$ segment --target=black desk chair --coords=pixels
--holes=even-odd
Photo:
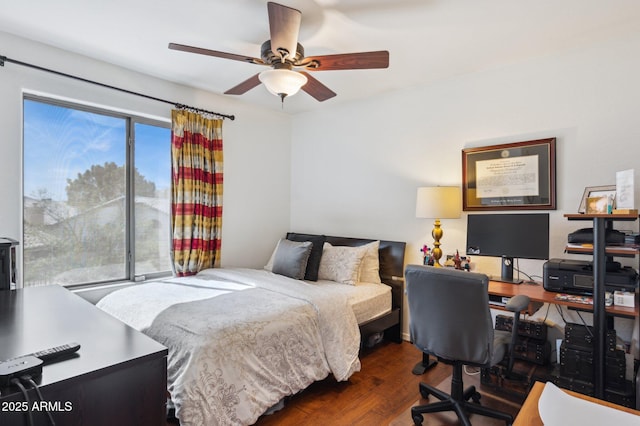
[[[529,305],[529,297],[520,295],[512,297],[506,308],[514,312],[514,325],[511,332],[494,330],[489,306],[488,291],[488,279],[486,275],[447,268],[437,268],[419,265],[407,265],[405,272],[410,318],[410,330],[412,342],[421,350],[453,366],[451,395],[421,382],[418,389],[424,399],[433,394],[440,402],[412,407],[411,414],[415,425],[422,425],[423,414],[444,411],[455,411],[461,423],[466,426],[471,426],[467,412],[504,420],[510,426],[513,420],[512,416],[480,405],[480,395],[473,385],[464,391],[462,376],[463,365],[490,367],[504,361],[508,347],[515,347],[520,312]],[[513,365],[513,351],[510,350],[506,368],[509,375]]]

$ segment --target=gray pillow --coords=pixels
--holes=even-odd
[[[281,239],[278,243],[274,258],[272,272],[292,278],[300,280],[304,278],[308,261],[313,244],[310,242],[296,242],[284,239]]]
[[[321,235],[315,236],[303,234],[287,233],[286,238],[291,241],[303,242],[308,241],[313,244],[308,261],[304,280],[317,281],[318,279],[318,272],[323,251],[323,245],[325,241],[325,236]]]

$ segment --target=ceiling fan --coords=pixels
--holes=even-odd
[[[302,14],[299,10],[272,2],[267,3],[271,39],[264,42],[261,47],[261,58],[257,58],[173,43],[169,43],[169,49],[177,50],[251,63],[270,67],[273,69],[262,71],[223,93],[233,95],[240,95],[263,83],[270,92],[280,97],[283,103],[285,97],[293,95],[301,89],[321,102],[336,96],[337,94],[305,71],[315,71],[387,68],[389,64],[389,51],[379,51],[313,56],[305,57],[303,47],[298,41],[298,37]]]

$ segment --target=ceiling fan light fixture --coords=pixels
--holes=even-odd
[[[272,69],[264,71],[259,74],[259,79],[271,93],[284,99],[284,97],[296,94],[308,81],[306,76],[298,72],[286,69]]]
[[[284,105],[284,97],[295,95],[302,87],[305,92],[320,102],[333,98],[337,94],[305,71],[373,69],[389,68],[389,51],[374,51],[323,55],[306,57],[303,47],[298,41],[302,12],[297,9],[269,1],[267,5],[270,39],[263,42],[260,48],[260,58],[218,51],[175,43],[169,43],[170,49],[228,59],[261,66],[269,66],[274,69],[255,74],[223,93],[229,95],[241,95],[263,83],[269,91],[280,98]],[[302,70],[298,72],[293,71],[294,67]]]

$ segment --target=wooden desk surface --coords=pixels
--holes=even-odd
[[[543,382],[535,382],[532,388],[520,410],[512,426],[543,426],[538,409],[538,402],[545,385]],[[622,406],[581,394],[569,390],[561,389],[565,392],[573,396],[602,405],[610,407],[640,416],[640,411],[634,410],[630,408]]]
[[[166,425],[167,348],[121,322],[63,287],[52,285],[0,291],[0,359],[7,359],[76,341],[82,347],[71,357],[44,365],[41,376],[37,378],[44,403],[49,407],[53,404],[62,404],[63,409],[52,409],[51,413],[57,425],[74,426],[149,425]],[[0,411],[0,425],[27,425],[24,411],[9,408]],[[5,408],[24,400],[22,393],[14,386],[2,390],[0,401]],[[41,408],[31,410],[32,426],[47,426],[52,424]],[[36,401],[35,390],[29,389],[30,399]]]
[[[524,283],[516,285],[497,281],[489,281],[489,286],[488,290],[489,294],[510,297],[522,294],[529,296],[532,302],[547,303],[568,306],[574,308],[588,311],[592,311],[592,305],[578,303],[554,299],[558,293],[545,291],[541,283],[535,284],[526,284]],[[639,316],[640,307],[638,302],[634,308],[617,306],[606,307],[607,313],[623,317],[634,318]]]
[[[167,349],[147,336],[134,330],[65,288],[56,285],[0,291],[0,361],[73,342],[81,344],[80,350],[72,357],[61,362],[52,363],[44,367],[41,382],[42,386],[97,372],[106,372],[121,365],[136,363],[149,358],[166,357]]]

